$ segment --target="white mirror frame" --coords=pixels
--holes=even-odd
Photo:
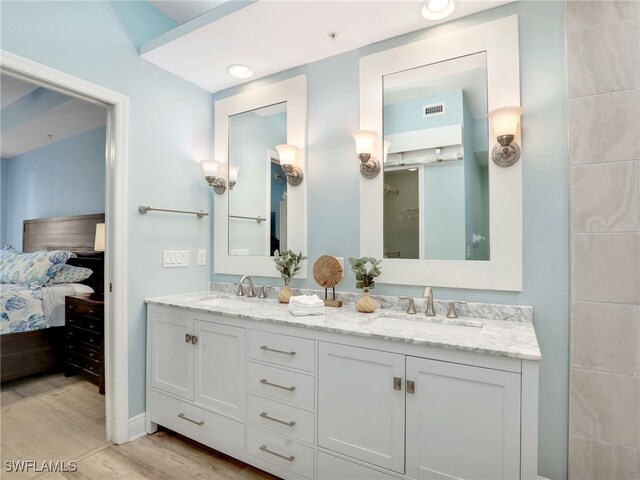
[[[300,147],[295,164],[305,172],[305,178],[299,186],[288,186],[287,192],[287,232],[288,248],[296,252],[307,254],[306,189],[307,180],[306,153],[307,109],[307,76],[301,75],[293,78],[242,92],[215,102],[215,159],[221,162],[220,173],[221,177],[226,179],[228,172],[228,129],[230,116],[281,102],[287,102],[287,143]],[[228,221],[229,189],[221,195],[215,195],[214,236],[214,273],[280,277],[272,258],[268,256],[229,256],[229,226]],[[306,260],[295,277],[306,278]],[[261,157],[255,161],[264,161]]]
[[[377,159],[382,159],[383,105],[383,76],[405,70],[483,51],[487,56],[488,111],[505,106],[520,106],[518,19],[516,15],[447,33],[360,58],[360,129],[377,131],[380,135],[376,144]],[[519,161],[510,167],[500,167],[489,159],[490,213],[490,261],[447,260],[384,259],[380,283],[418,285],[476,289],[522,291],[522,250],[523,230],[522,207],[522,162],[527,160],[525,148]],[[372,180],[360,177],[360,255],[383,258],[383,172]],[[496,142],[489,124],[489,151]],[[354,169],[358,167],[354,153]],[[522,147],[520,137],[515,140]]]

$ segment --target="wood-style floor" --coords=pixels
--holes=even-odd
[[[96,386],[77,377],[66,378],[60,373],[2,384],[0,396],[1,409],[0,422],[0,455],[2,462],[0,473],[1,479],[96,480],[111,479],[154,480],[209,479],[213,480],[270,479],[276,478],[264,472],[167,431],[162,431],[119,446],[105,441],[104,397],[98,394]],[[77,472],[57,473],[31,471],[22,473],[8,472],[6,462],[33,459],[41,471],[43,461],[77,461]]]

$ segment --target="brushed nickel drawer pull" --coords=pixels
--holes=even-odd
[[[266,379],[264,378],[260,380],[260,383],[266,385],[282,389],[289,391],[294,391],[296,387],[292,386],[288,387],[272,383],[271,383]]]
[[[296,423],[295,421],[291,421],[287,422],[270,416],[265,412],[260,412],[260,417],[291,427],[293,427]]]
[[[402,381],[400,377],[393,377],[393,386],[394,390],[401,391],[402,389]]]
[[[260,450],[275,456],[283,459],[290,462],[293,462],[295,458],[296,457],[292,455],[288,457],[272,451],[268,449],[266,445],[264,445],[264,444],[260,446]]]
[[[282,354],[292,356],[293,356],[297,353],[295,351],[291,351],[289,352],[276,349],[269,348],[268,346],[264,345],[263,345],[259,348],[264,351],[268,351]]]
[[[406,384],[406,388],[407,394],[415,394],[415,385],[414,381],[407,381]]]
[[[178,417],[182,419],[190,422],[195,424],[199,426],[203,425],[206,422],[202,421],[196,421],[191,419],[187,417],[182,413],[180,413],[179,412]]]

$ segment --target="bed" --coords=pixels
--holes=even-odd
[[[95,292],[100,296],[103,292],[104,253],[93,251],[96,225],[104,222],[104,214],[86,215],[25,220],[23,235],[23,252],[49,252],[43,255],[32,253],[32,258],[46,256],[51,261],[52,252],[70,251],[76,256],[69,258],[63,253],[59,259],[63,264],[91,269],[93,273],[89,278],[77,283],[63,283],[41,286],[30,284],[28,277],[23,284],[19,273],[0,271],[0,317],[0,382],[17,379],[25,376],[57,370],[61,367],[60,353],[64,338],[64,300],[66,295]]]

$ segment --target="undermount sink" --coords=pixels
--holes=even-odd
[[[238,309],[243,308],[247,306],[246,301],[233,299],[223,298],[212,298],[198,302],[199,304],[213,307],[217,307],[234,309]]]
[[[397,331],[421,333],[437,336],[471,339],[476,338],[480,335],[482,329],[482,325],[472,325],[457,323],[443,323],[431,321],[427,319],[411,319],[399,317],[387,316],[378,316],[367,324],[372,327],[390,331]]]

